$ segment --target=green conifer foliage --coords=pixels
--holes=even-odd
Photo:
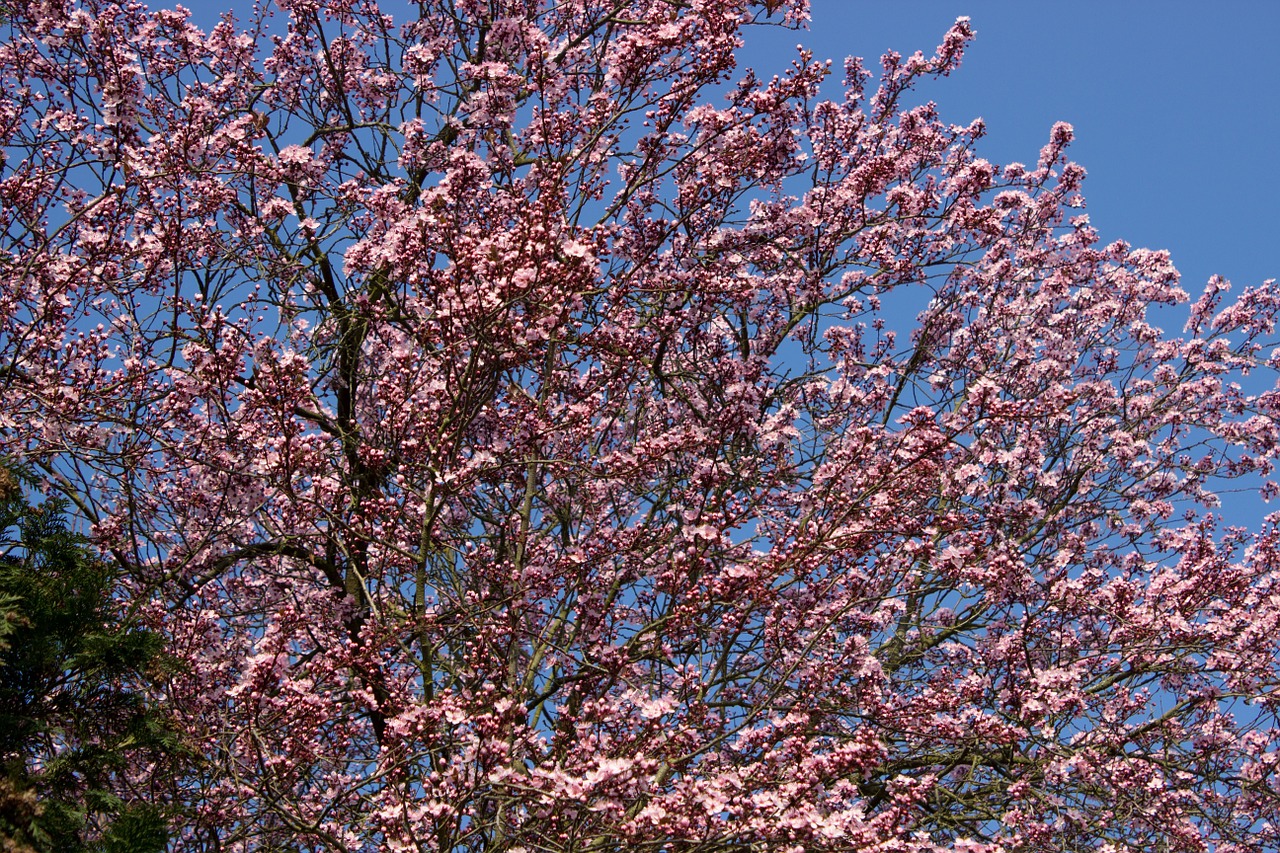
[[[112,594],[115,577],[106,563],[94,557],[83,537],[68,528],[65,503],[55,498],[33,506],[23,496],[19,473],[0,468],[0,850],[4,853],[99,851],[161,851],[168,839],[164,811],[144,785],[149,767],[174,747],[147,692],[147,674],[159,661],[160,637],[135,627],[117,611]]]

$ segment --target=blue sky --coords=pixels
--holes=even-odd
[[[1055,120],[1071,122],[1077,133],[1070,153],[1090,173],[1084,189],[1091,221],[1106,240],[1122,238],[1138,246],[1170,250],[1188,291],[1196,293],[1212,273],[1230,278],[1236,291],[1280,274],[1280,2],[1225,0],[1210,4],[1177,0],[1073,0],[1069,2],[994,0],[904,0],[900,2],[813,0],[813,21],[809,33],[767,33],[747,50],[746,61],[762,70],[789,61],[798,41],[838,63],[847,55],[860,55],[872,69],[885,49],[930,52],[957,16],[968,15],[978,35],[958,73],[923,90],[948,120],[961,124],[981,115],[989,131],[979,150],[994,162],[1033,161]]]

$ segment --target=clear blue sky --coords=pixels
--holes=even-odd
[[[1231,279],[1235,291],[1280,275],[1280,0],[1219,0],[1214,3],[1156,0],[899,0],[813,0],[813,21],[809,33],[766,33],[748,49],[746,60],[759,69],[789,61],[798,41],[838,63],[848,54],[863,56],[872,69],[885,49],[930,52],[957,16],[968,15],[978,35],[958,73],[923,90],[949,120],[960,124],[981,115],[989,131],[980,149],[993,162],[1033,161],[1055,120],[1069,121],[1077,131],[1071,154],[1090,173],[1084,189],[1092,222],[1106,240],[1122,238],[1136,245],[1170,250],[1188,291],[1196,293],[1211,273]]]

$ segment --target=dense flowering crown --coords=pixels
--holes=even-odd
[[[1057,124],[1034,164],[993,165],[974,153],[983,125],[951,126],[912,87],[956,70],[972,29],[960,18],[932,56],[886,54],[878,80],[851,59],[836,101],[819,92],[832,67],[801,50],[785,73],[765,80],[735,65],[750,24],[803,22],[805,0],[423,0],[404,22],[364,0],[288,0],[201,32],[181,9],[52,0],[9,5],[1,51],[0,451],[40,467],[92,524],[98,546],[127,574],[126,592],[177,658],[164,699],[199,760],[186,776],[121,780],[175,806],[175,850],[442,851],[1251,851],[1277,846],[1278,531],[1221,527],[1216,495],[1238,476],[1269,475],[1278,444],[1272,339],[1278,298],[1270,283],[1223,304],[1226,282],[1212,281],[1176,338],[1153,326],[1187,298],[1165,253],[1100,242],[1080,210],[1083,169],[1064,159],[1072,128]]]

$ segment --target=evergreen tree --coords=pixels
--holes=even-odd
[[[148,766],[172,747],[155,705],[146,698],[147,673],[157,661],[161,643],[158,635],[136,628],[118,614],[112,594],[116,576],[67,525],[65,501],[53,498],[33,506],[24,499],[18,474],[0,468],[0,682],[0,851],[7,853],[92,851],[141,853],[162,850],[168,839],[162,810],[139,785]]]

